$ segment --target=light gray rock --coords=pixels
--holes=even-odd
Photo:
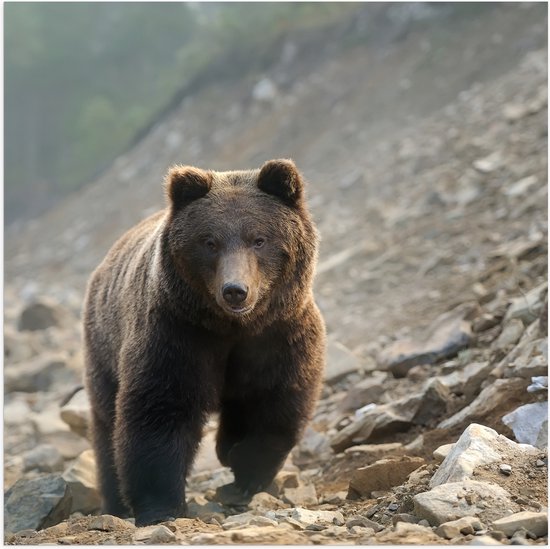
[[[63,477],[70,487],[72,495],[72,504],[71,513],[76,512],[81,512],[84,514],[89,514],[97,511],[100,507],[101,502],[97,486],[95,457],[92,450],[85,450],[76,460],[64,473]]]
[[[389,404],[375,405],[361,416],[338,432],[331,438],[330,443],[334,451],[339,452],[351,446],[366,442],[370,437],[382,432],[386,434],[407,430],[412,424],[423,425],[429,424],[446,410],[450,394],[448,389],[437,379],[431,379],[424,384],[420,392],[405,397]]]
[[[305,526],[316,524],[335,525],[340,526],[345,524],[344,518],[341,512],[337,511],[310,510],[299,507],[289,509],[274,511],[267,513],[268,518],[271,518],[271,513],[273,518],[290,518],[300,523]]]
[[[335,341],[329,341],[327,347],[326,367],[324,375],[326,383],[331,384],[335,383],[352,373],[360,371],[361,365],[359,360],[349,349],[339,342]]]
[[[473,402],[452,416],[439,423],[437,427],[441,429],[451,428],[463,424],[470,423],[473,421],[480,421],[491,413],[497,407],[505,407],[508,402],[515,400],[521,400],[528,384],[526,380],[519,378],[511,378],[507,379],[498,379],[483,389]]]
[[[4,370],[4,386],[7,393],[18,391],[23,392],[30,392],[47,391],[54,385],[60,383],[69,383],[77,381],[76,373],[68,368],[66,358],[63,354],[57,353],[44,353],[28,361],[6,366]]]
[[[538,318],[544,305],[544,298],[548,288],[547,281],[529,291],[528,293],[523,296],[514,299],[506,313],[505,318],[505,322],[514,319],[522,320],[524,324],[529,324]]]
[[[163,525],[154,525],[136,529],[133,535],[133,542],[142,543],[153,545],[172,542],[176,540],[176,536],[170,529]]]
[[[452,482],[439,485],[429,491],[418,494],[413,498],[415,516],[426,519],[433,526],[438,526],[446,522],[453,521],[465,516],[480,516],[484,515],[492,520],[502,517],[513,505],[508,492],[495,484],[468,480],[460,482]]]
[[[279,509],[284,508],[289,506],[285,503],[272,495],[266,492],[261,492],[254,495],[248,506],[249,510],[255,511],[259,513],[265,513],[266,511]]]
[[[451,373],[444,376],[439,376],[437,379],[447,387],[452,393],[457,394],[464,395],[466,403],[471,402],[480,389],[481,384],[487,377],[493,368],[493,366],[489,361],[483,362],[474,362],[467,364],[463,369],[458,369]]]
[[[292,507],[317,505],[318,503],[317,493],[313,484],[309,484],[291,488],[284,488],[282,498],[284,502],[289,503]]]
[[[362,380],[350,388],[345,397],[338,405],[338,409],[343,412],[348,412],[356,410],[367,404],[374,403],[378,403],[383,393],[383,384],[388,375],[386,372],[373,372],[373,375]]]
[[[379,361],[382,368],[390,370],[396,377],[404,377],[410,368],[419,364],[431,364],[441,359],[454,356],[461,350],[467,347],[470,342],[472,333],[470,323],[464,320],[465,310],[450,311],[450,312],[438,317],[426,331],[424,335],[414,339],[405,339],[397,341],[380,354]]]
[[[319,458],[320,456],[332,454],[329,440],[324,433],[319,432],[308,425],[305,430],[299,443],[295,451],[302,457],[308,458],[315,457]]]
[[[31,409],[27,401],[22,398],[17,398],[7,402],[5,400],[4,407],[4,425],[20,425],[29,422],[29,414],[31,413]]]
[[[468,545],[489,546],[504,545],[492,537],[488,535],[480,535],[482,536],[477,536],[472,539],[469,543]]]
[[[21,530],[28,529],[38,530],[52,526],[70,517],[71,501],[72,497],[68,485],[62,477],[55,474],[51,474],[32,479],[20,479],[5,493],[4,504],[4,523],[5,531],[15,533]]]
[[[86,391],[83,389],[75,393],[73,396],[60,410],[60,417],[69,427],[74,432],[85,438],[89,437],[89,432],[91,412],[90,403]]]
[[[88,530],[96,530],[108,532],[125,530],[134,529],[135,527],[133,524],[121,518],[115,516],[109,515],[99,515],[101,516],[94,517],[88,526]]]
[[[222,525],[222,529],[227,530],[242,527],[250,524],[253,519],[258,517],[254,513],[250,512],[246,512],[240,514],[232,515],[228,517],[223,521]]]
[[[437,463],[440,463],[444,461],[444,460],[449,454],[454,446],[454,442],[450,444],[446,444],[439,447],[435,450],[434,450],[432,455]]]
[[[24,471],[35,470],[42,472],[51,473],[63,470],[64,466],[64,459],[60,452],[53,446],[49,444],[40,444],[31,450],[23,454],[23,461]]]
[[[441,524],[435,531],[441,537],[448,539],[452,539],[458,536],[463,535],[473,534],[477,531],[482,530],[483,526],[478,518],[470,516],[466,516],[459,519]]]
[[[475,468],[484,465],[503,461],[508,453],[523,452],[526,456],[538,454],[536,448],[518,444],[499,434],[493,429],[475,423],[469,425],[447,455],[430,481],[430,488],[449,482],[456,482],[470,478]]]
[[[401,455],[405,453],[405,447],[400,443],[385,443],[381,444],[366,444],[353,446],[345,449],[344,454],[359,454],[364,455],[365,459],[372,460],[376,460],[385,457],[391,457]]]
[[[538,537],[542,537],[548,534],[548,512],[539,512],[523,511],[495,520],[492,525],[493,529],[503,532],[506,536],[511,537],[514,533],[522,528],[534,534]]]
[[[516,344],[520,339],[524,331],[524,326],[522,321],[517,318],[512,318],[505,324],[503,329],[499,336],[493,344],[491,348],[499,350],[505,349],[510,346]]]
[[[537,402],[521,406],[512,412],[506,415],[502,419],[503,423],[512,429],[516,438],[519,442],[532,445],[538,448],[545,448],[548,444],[548,402]]]

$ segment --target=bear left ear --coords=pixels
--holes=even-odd
[[[299,204],[303,196],[303,180],[296,166],[292,160],[285,159],[269,160],[261,167],[258,179],[258,187],[263,191],[279,198],[288,205],[293,206]]]
[[[196,200],[204,196],[210,191],[212,178],[211,173],[191,166],[174,166],[168,172],[165,178],[165,185],[167,197],[174,208],[179,209]]]

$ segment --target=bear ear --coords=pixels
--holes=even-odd
[[[301,201],[303,194],[303,180],[293,161],[286,159],[269,160],[261,167],[257,184],[260,190],[277,197],[287,204],[292,206],[296,205]]]
[[[180,209],[195,200],[204,196],[210,191],[212,178],[211,173],[191,166],[178,166],[171,167],[165,178],[165,183],[166,193],[170,203],[176,209]]]

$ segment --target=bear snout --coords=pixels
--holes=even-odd
[[[245,284],[237,282],[231,282],[223,285],[222,290],[222,295],[224,300],[232,307],[240,307],[246,299],[248,294],[248,288]]]

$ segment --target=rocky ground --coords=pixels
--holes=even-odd
[[[213,451],[216,417],[206,426],[203,444],[187,488],[191,517],[147,528],[135,528],[131,521],[99,515],[93,456],[87,439],[88,403],[80,385],[82,365],[79,316],[82,289],[87,275],[122,226],[141,216],[151,190],[141,187],[125,203],[140,160],[146,153],[164,166],[160,145],[174,141],[189,107],[184,105],[179,116],[162,124],[103,179],[55,211],[8,238],[5,299],[5,393],[4,426],[5,542],[11,544],[547,544],[547,55],[535,48],[499,75],[456,89],[455,99],[422,118],[384,132],[362,134],[349,116],[324,163],[316,157],[328,136],[320,133],[297,160],[311,180],[309,200],[323,239],[315,293],[328,325],[329,341],[325,387],[313,421],[269,490],[245,502],[230,491],[231,473],[217,462]],[[239,138],[221,148],[222,158],[230,158],[240,146],[243,166],[253,165],[265,131],[279,119],[291,118],[300,101],[310,100],[325,81],[334,82],[333,106],[343,118],[359,109],[360,97],[342,96],[337,84],[348,77],[339,64],[314,71],[304,85],[276,98],[269,107],[253,103],[250,109],[257,109],[256,140],[237,112],[232,130]],[[128,211],[100,218],[98,207],[127,204]],[[412,35],[405,44],[414,53],[423,40]],[[497,17],[486,22],[488,31],[483,40],[491,41]],[[352,166],[336,177],[337,166]],[[121,187],[110,192],[112,181],[121,181]],[[382,64],[373,68],[382,79]]]

